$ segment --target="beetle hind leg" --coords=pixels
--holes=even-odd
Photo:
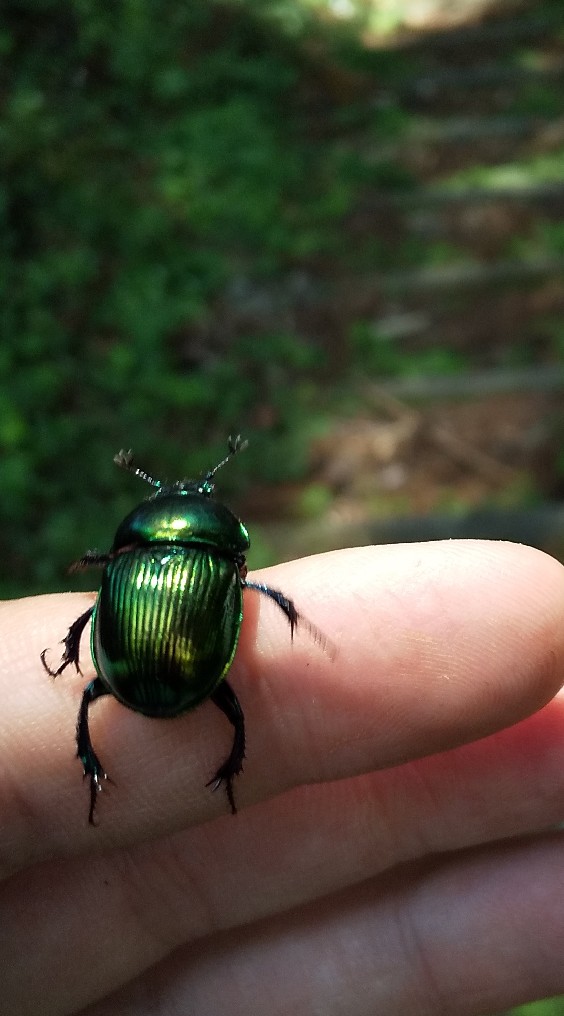
[[[51,669],[47,663],[45,657],[48,650],[44,649],[40,655],[43,666],[49,675],[53,677],[59,676],[68,665],[73,664],[77,672],[80,673],[79,660],[79,656],[80,642],[83,631],[91,617],[95,607],[90,607],[72,623],[63,641],[64,650],[59,667],[55,670]]]
[[[230,754],[218,769],[213,778],[207,784],[215,791],[224,783],[232,814],[237,814],[233,791],[233,778],[242,771],[245,754],[245,726],[244,715],[239,702],[233,690],[227,681],[223,681],[211,696],[211,700],[226,716],[234,728],[234,738]]]
[[[88,716],[89,705],[98,698],[109,693],[102,683],[99,677],[87,684],[84,691],[78,716],[76,731],[77,756],[82,763],[85,777],[89,777],[90,783],[90,796],[89,823],[94,825],[94,814],[97,794],[102,788],[101,780],[110,780],[93,748],[89,733]]]

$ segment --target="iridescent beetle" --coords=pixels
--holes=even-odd
[[[251,544],[246,527],[228,508],[213,499],[215,473],[247,445],[239,437],[228,442],[228,455],[200,480],[181,480],[167,486],[133,465],[132,451],[120,451],[113,461],[155,487],[155,493],[136,507],[119,525],[109,553],[88,552],[70,568],[74,571],[93,566],[103,567],[102,584],[95,604],[74,621],[63,641],[64,651],[59,667],[53,671],[45,661],[46,649],[40,657],[48,674],[56,678],[72,663],[79,672],[79,646],[83,630],[92,618],[91,650],[97,676],[85,687],[77,719],[77,754],[90,781],[89,822],[93,825],[96,795],[107,775],[91,743],[88,721],[89,706],[97,699],[109,693],[130,709],[151,717],[175,717],[210,699],[225,714],[235,730],[231,751],[207,785],[215,789],[224,784],[232,813],[236,813],[233,786],[234,777],[241,772],[245,751],[245,718],[236,695],[225,678],[233,660],[243,620],[243,589],[253,589],[271,598],[287,617],[292,638],[300,622],[325,649],[329,645],[323,634],[299,614],[290,598],[262,583],[248,582],[245,554]]]

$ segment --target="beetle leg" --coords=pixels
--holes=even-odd
[[[81,635],[93,612],[94,607],[90,607],[71,625],[63,641],[65,648],[59,667],[53,671],[46,662],[45,657],[47,649],[44,649],[41,654],[41,660],[44,667],[48,674],[53,677],[58,677],[68,665],[74,664],[77,672],[80,673],[79,660],[79,652]]]
[[[273,589],[265,584],[252,582],[243,579],[242,585],[247,588],[253,589],[269,597],[278,605],[285,615],[290,625],[292,640],[298,623],[301,618],[296,609],[293,601],[288,598],[278,590]]]
[[[233,792],[233,778],[242,771],[242,765],[245,754],[245,726],[244,715],[239,702],[230,685],[224,680],[212,694],[211,699],[214,703],[226,716],[234,728],[234,739],[230,754],[207,785],[215,791],[224,783],[232,814],[237,813]]]
[[[102,766],[93,748],[90,737],[88,722],[88,711],[90,704],[98,698],[109,693],[100,678],[96,678],[87,685],[84,691],[77,720],[76,734],[77,756],[82,763],[85,777],[90,777],[90,796],[89,823],[94,825],[94,813],[96,801],[96,794],[102,789],[101,780],[109,778]]]
[[[103,554],[96,551],[87,551],[81,558],[71,564],[68,568],[68,573],[72,574],[76,572],[84,570],[91,566],[102,567],[108,564],[112,557],[110,554]]]
[[[304,628],[318,645],[333,659],[336,655],[336,648],[329,638],[316,626],[296,610],[295,603],[278,590],[273,589],[265,584],[248,581],[242,574],[241,581],[243,588],[253,589],[267,596],[277,604],[285,615],[290,625],[291,639],[293,640],[295,630],[299,627]]]

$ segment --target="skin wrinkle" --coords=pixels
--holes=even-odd
[[[20,844],[27,839],[32,844],[41,843],[44,838],[45,811],[36,795],[30,794],[28,788],[21,778],[21,758],[17,752],[4,752],[2,758],[2,776],[0,782],[0,814],[11,817],[9,823],[4,823],[4,830],[0,840],[0,882],[18,870],[26,860],[22,855]],[[62,767],[67,768],[67,760],[72,767],[74,759],[74,722],[69,723],[67,730],[63,724],[59,724],[59,730],[54,730],[51,724],[46,732],[43,717],[26,722],[30,741],[21,747],[25,752],[25,768],[28,780],[39,787],[43,778],[43,761],[46,756],[51,760],[55,758],[62,763]],[[60,737],[60,744],[49,744],[49,736]],[[67,805],[72,806],[72,797],[66,794]],[[72,691],[68,691],[68,701],[73,702]],[[70,716],[74,718],[74,705],[71,705]],[[71,774],[69,768],[69,788]]]
[[[122,894],[129,912],[134,918],[137,927],[147,939],[157,944],[156,954],[162,958],[183,943],[186,935],[212,935],[220,926],[211,897],[206,889],[206,883],[197,870],[180,855],[181,846],[174,837],[168,841],[157,862],[153,862],[151,847],[142,851],[137,858],[132,851],[125,851],[124,863],[118,862],[117,872],[123,877]],[[151,895],[155,900],[154,907],[147,903],[147,886],[151,886]],[[190,897],[190,918],[186,923],[185,900]],[[174,928],[174,935],[167,934],[167,927]]]
[[[283,970],[292,970],[294,976],[285,985],[281,980],[273,998],[284,1007],[269,1010],[286,1014],[337,1013],[342,1016],[351,1012],[350,1008],[332,1008],[328,997],[315,1007],[306,1004],[312,997],[312,985],[318,985],[316,968],[308,964],[308,953],[317,928],[327,929],[323,941],[337,941],[337,947],[330,946],[337,961],[335,973],[345,998],[344,973],[339,967],[344,945],[342,935],[335,936],[335,923],[339,914],[350,913],[350,946],[359,958],[358,977],[355,969],[355,985],[365,993],[366,1004],[359,1012],[417,1012],[419,1016],[434,1016],[436,1011],[416,988],[417,970],[411,976],[400,966],[402,958],[397,939],[397,922],[390,920],[391,911],[402,903],[409,907],[409,890],[415,890],[417,908],[428,898],[438,901],[430,920],[421,925],[420,933],[432,951],[438,914],[453,912],[443,891],[452,889],[453,881],[448,872],[446,879],[433,863],[412,866],[387,878],[356,887],[352,894],[339,894],[306,911],[296,930],[291,913],[251,929],[243,929],[236,939],[227,933],[213,942],[205,940],[152,969],[128,994],[119,993],[106,1004],[88,1011],[88,1016],[111,1016],[118,1011],[123,1016],[152,1012],[144,1007],[148,992],[153,999],[156,985],[168,983],[167,970],[172,970],[172,995],[175,1004],[169,1010],[176,1016],[180,1016],[188,1010],[200,1014],[212,1012],[234,1016],[250,1012],[249,1004],[267,980],[275,985]],[[480,992],[473,992],[463,979],[450,987],[452,1003],[445,1013],[488,1012],[500,1009],[499,998],[487,984]],[[460,913],[462,930],[478,916],[474,937],[479,944],[480,958],[487,951],[480,934],[484,928],[479,898],[471,901],[468,913],[463,909]],[[290,960],[290,954],[303,961],[303,969],[309,980],[298,1000],[293,993],[298,972]],[[263,965],[257,968],[253,953],[258,940],[264,946]],[[467,857],[470,885],[474,883],[473,872],[481,858]],[[454,951],[454,973],[460,960],[464,966],[464,953],[456,954],[456,940],[450,935]],[[485,1003],[478,1009],[466,1005],[472,995]],[[400,987],[394,974],[399,968],[403,970]],[[279,961],[274,951],[281,942],[282,954]],[[376,902],[381,909],[380,918],[373,912]],[[556,934],[553,953],[559,952]],[[490,949],[492,960],[497,967],[495,952]],[[539,958],[534,958],[531,968],[539,964]],[[390,1005],[382,1008],[387,997]],[[355,936],[360,945],[355,950]],[[463,1010],[458,1004],[464,999]]]
[[[502,842],[486,851],[482,846],[438,859],[428,866],[428,877],[422,881],[410,904],[413,913],[412,922],[418,923],[417,908],[424,916],[420,921],[422,928],[420,935],[427,938],[427,951],[436,955],[428,961],[440,969],[443,944],[447,938],[452,961],[447,967],[450,976],[445,978],[445,998],[460,996],[465,1001],[460,1013],[489,1012],[499,1009],[499,997],[491,987],[502,974],[513,989],[507,1000],[507,1005],[529,1000],[526,963],[539,964],[539,958],[528,949],[520,950],[517,965],[514,948],[505,948],[505,942],[499,938],[500,913],[508,934],[513,924],[523,923],[521,898],[518,891],[506,896],[503,888],[511,869],[516,865],[526,879],[527,864],[521,853],[530,849],[527,840],[520,839],[512,842]],[[467,984],[461,993],[460,985],[465,983],[465,977],[457,978],[458,969],[467,967],[465,947],[457,948],[458,919],[455,933],[451,909],[443,907],[438,911],[436,901],[454,896],[458,892],[460,899],[459,908],[468,950],[475,955],[482,976],[472,997]],[[492,871],[493,858],[496,853],[504,860],[501,886],[496,885]],[[534,883],[527,879],[524,895],[529,897]],[[547,889],[543,883],[539,894],[545,894]],[[501,895],[504,899],[504,908],[499,906]]]
[[[254,691],[254,702],[244,707],[247,719],[247,759],[251,756],[254,732],[260,729],[260,714],[268,715],[271,727],[270,748],[268,758],[275,760],[277,772],[285,772],[287,776],[280,789],[290,786],[299,778],[301,759],[295,757],[294,743],[297,739],[309,744],[309,751],[314,750],[318,740],[315,735],[316,714],[305,713],[299,704],[288,705],[288,694],[285,682],[280,680],[280,673],[275,669],[261,667],[260,654],[253,665],[247,666],[246,683]],[[255,613],[248,623],[256,641],[259,624],[268,641],[280,640],[280,627],[285,638],[284,649],[287,660],[285,667],[300,666],[307,672],[307,680],[311,684],[314,674],[309,662],[319,654],[326,658],[322,648],[308,635],[307,629],[298,626],[292,642],[289,636],[289,626],[279,611],[274,610],[272,604],[264,603],[257,593],[250,598],[255,602]],[[321,760],[326,752],[320,743],[318,756]],[[243,625],[248,621],[245,614]]]
[[[440,976],[435,971],[431,956],[428,955],[424,934],[420,933],[405,891],[401,891],[393,907],[393,915],[398,931],[398,937],[401,944],[404,961],[410,971],[409,983],[418,985],[417,998],[413,1000],[413,1012],[417,1012],[418,1016],[452,1016],[452,1010],[440,987]]]
[[[360,810],[361,824],[358,835],[361,842],[371,843],[373,837],[364,831],[378,827],[378,846],[381,859],[378,869],[383,870],[389,858],[401,860],[407,856],[405,838],[401,833],[401,825],[394,814],[395,795],[389,795],[383,792],[382,781],[378,778],[378,774],[369,773],[357,778],[358,783],[357,792],[363,805]],[[372,846],[372,855],[369,859],[374,865],[374,851]]]
[[[293,772],[293,754],[290,749],[292,744],[292,737],[288,738],[287,732],[290,725],[295,718],[294,712],[288,712],[281,703],[281,695],[277,693],[277,688],[282,694],[284,700],[284,688],[276,679],[276,675],[261,674],[257,666],[255,673],[251,673],[250,677],[255,687],[255,705],[246,709],[247,745],[246,760],[253,755],[253,731],[258,728],[260,712],[263,712],[270,717],[275,735],[272,739],[274,747],[269,760],[269,766],[273,761],[279,771]]]
[[[537,778],[535,784],[535,798],[537,802],[544,801],[548,803],[553,802],[555,795],[555,782],[553,778],[551,768],[547,765],[553,756],[559,761],[560,735],[556,721],[552,720],[555,732],[550,741],[546,736],[542,742],[534,735],[530,737],[526,746],[530,749],[525,753],[520,745],[520,756],[525,760],[532,758],[538,767],[544,763],[547,771],[543,768],[541,769],[542,779]],[[541,719],[554,716],[554,709],[546,708],[536,715]],[[561,691],[552,704],[559,705],[564,712],[564,695]]]
[[[259,937],[266,945],[266,968],[275,967],[273,973],[281,976],[280,964],[271,962],[272,945],[279,936],[283,942],[286,969],[294,969],[294,962],[303,963],[305,985],[299,999],[286,989],[278,999],[280,1007],[275,1010],[286,1016],[292,1016],[296,1012],[311,1014],[338,1014],[344,1016],[350,1010],[341,1006],[338,992],[341,987],[343,1005],[351,986],[343,984],[349,971],[360,967],[361,981],[354,975],[354,984],[362,984],[366,979],[365,967],[367,963],[376,971],[381,970],[380,979],[386,983],[394,977],[393,971],[402,965],[402,955],[400,931],[394,906],[394,890],[398,876],[394,872],[375,882],[361,883],[344,892],[337,892],[304,908],[297,929],[293,928],[293,911],[279,915],[256,928],[243,929],[238,940],[241,945],[236,954],[235,978],[251,965],[246,955],[253,939]],[[328,927],[323,939],[323,949],[312,971],[308,962],[311,939],[321,927]],[[219,942],[219,951],[214,947],[204,961],[208,966],[223,965],[224,951],[228,938],[224,935]],[[373,900],[376,896],[382,901],[386,924],[385,942],[382,938],[381,922],[373,913]],[[336,925],[337,916],[341,912],[350,914],[346,936]],[[312,1000],[327,981],[322,1004],[313,1006]],[[199,965],[202,958],[196,953],[190,964]],[[412,1003],[412,993],[405,992],[407,1002]],[[420,1012],[409,1005],[405,1010]],[[208,943],[202,942],[203,949],[207,951]],[[237,1006],[237,1013],[247,1011]],[[408,867],[405,878],[411,878]]]
[[[254,648],[253,654],[244,653],[243,672],[237,673],[238,658],[230,674],[233,675],[233,686],[237,689],[239,676],[245,689],[253,690],[254,700],[246,704],[245,700],[251,698],[245,691],[237,692],[245,712],[247,749],[242,771],[253,752],[254,730],[259,727],[261,711],[268,715],[275,731],[275,751],[268,757],[274,760],[278,770],[293,772],[293,753],[286,749],[287,742],[290,746],[293,738],[288,738],[287,733],[292,718],[285,707],[285,687],[278,679],[278,675],[268,670],[265,674],[263,659],[269,644],[276,645],[280,637],[279,624],[293,651],[295,642],[305,634],[298,629],[294,637],[294,643],[290,643],[290,630],[287,621],[273,603],[265,602],[257,591],[251,589],[244,591],[244,616],[240,644],[246,649]],[[264,644],[256,653],[259,625]],[[244,787],[236,786],[237,799],[243,801]]]
[[[42,833],[42,815],[41,810],[27,792],[21,780],[21,774],[16,774],[14,766],[7,764],[7,760],[3,758],[2,773],[0,783],[0,814],[11,814],[10,827],[11,835],[7,840],[0,836],[0,881],[8,877],[14,872],[18,870],[17,847],[20,837],[29,836],[33,839]]]
[[[422,857],[436,849],[436,845],[432,841],[432,833],[435,827],[435,818],[440,818],[443,795],[435,789],[433,779],[428,777],[427,771],[425,766],[418,767],[409,763],[404,774],[407,778],[408,784],[409,798],[413,805],[415,821],[411,824],[409,842],[401,842],[398,831],[398,848],[394,856],[401,860],[405,860]],[[399,829],[405,828],[405,822],[398,822]],[[424,815],[426,820],[421,820]]]

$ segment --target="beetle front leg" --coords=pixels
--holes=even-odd
[[[333,659],[336,654],[335,647],[331,641],[319,628],[298,612],[293,601],[287,597],[283,593],[264,584],[248,581],[243,574],[241,580],[243,588],[253,589],[267,596],[275,602],[285,615],[290,625],[291,640],[293,640],[295,630],[299,627],[305,629],[316,643]]]
[[[299,620],[302,620],[295,607],[294,602],[279,591],[271,588],[265,584],[253,582],[243,579],[242,585],[247,588],[253,589],[267,596],[271,599],[278,605],[285,615],[290,625],[292,639]]]
[[[239,702],[230,685],[224,679],[211,696],[211,700],[226,716],[234,728],[234,739],[230,754],[207,785],[215,791],[224,783],[232,814],[237,813],[233,792],[233,778],[242,771],[245,754],[245,726],[244,715]]]
[[[89,567],[105,567],[113,557],[109,554],[100,553],[97,551],[87,551],[81,558],[71,564],[68,569],[69,574],[85,570]]]
[[[46,662],[45,657],[47,649],[44,649],[41,654],[41,660],[44,667],[48,674],[53,677],[59,676],[68,665],[74,664],[77,672],[80,673],[79,660],[79,655],[80,641],[83,631],[91,617],[95,607],[90,607],[71,625],[63,641],[65,648],[59,667],[53,671]]]
[[[100,679],[96,678],[87,685],[84,691],[78,716],[76,731],[77,756],[82,763],[85,777],[90,777],[90,796],[89,823],[94,825],[94,813],[96,802],[96,794],[102,789],[101,780],[110,779],[103,768],[93,748],[90,737],[88,721],[88,710],[91,703],[103,695],[110,694]]]

